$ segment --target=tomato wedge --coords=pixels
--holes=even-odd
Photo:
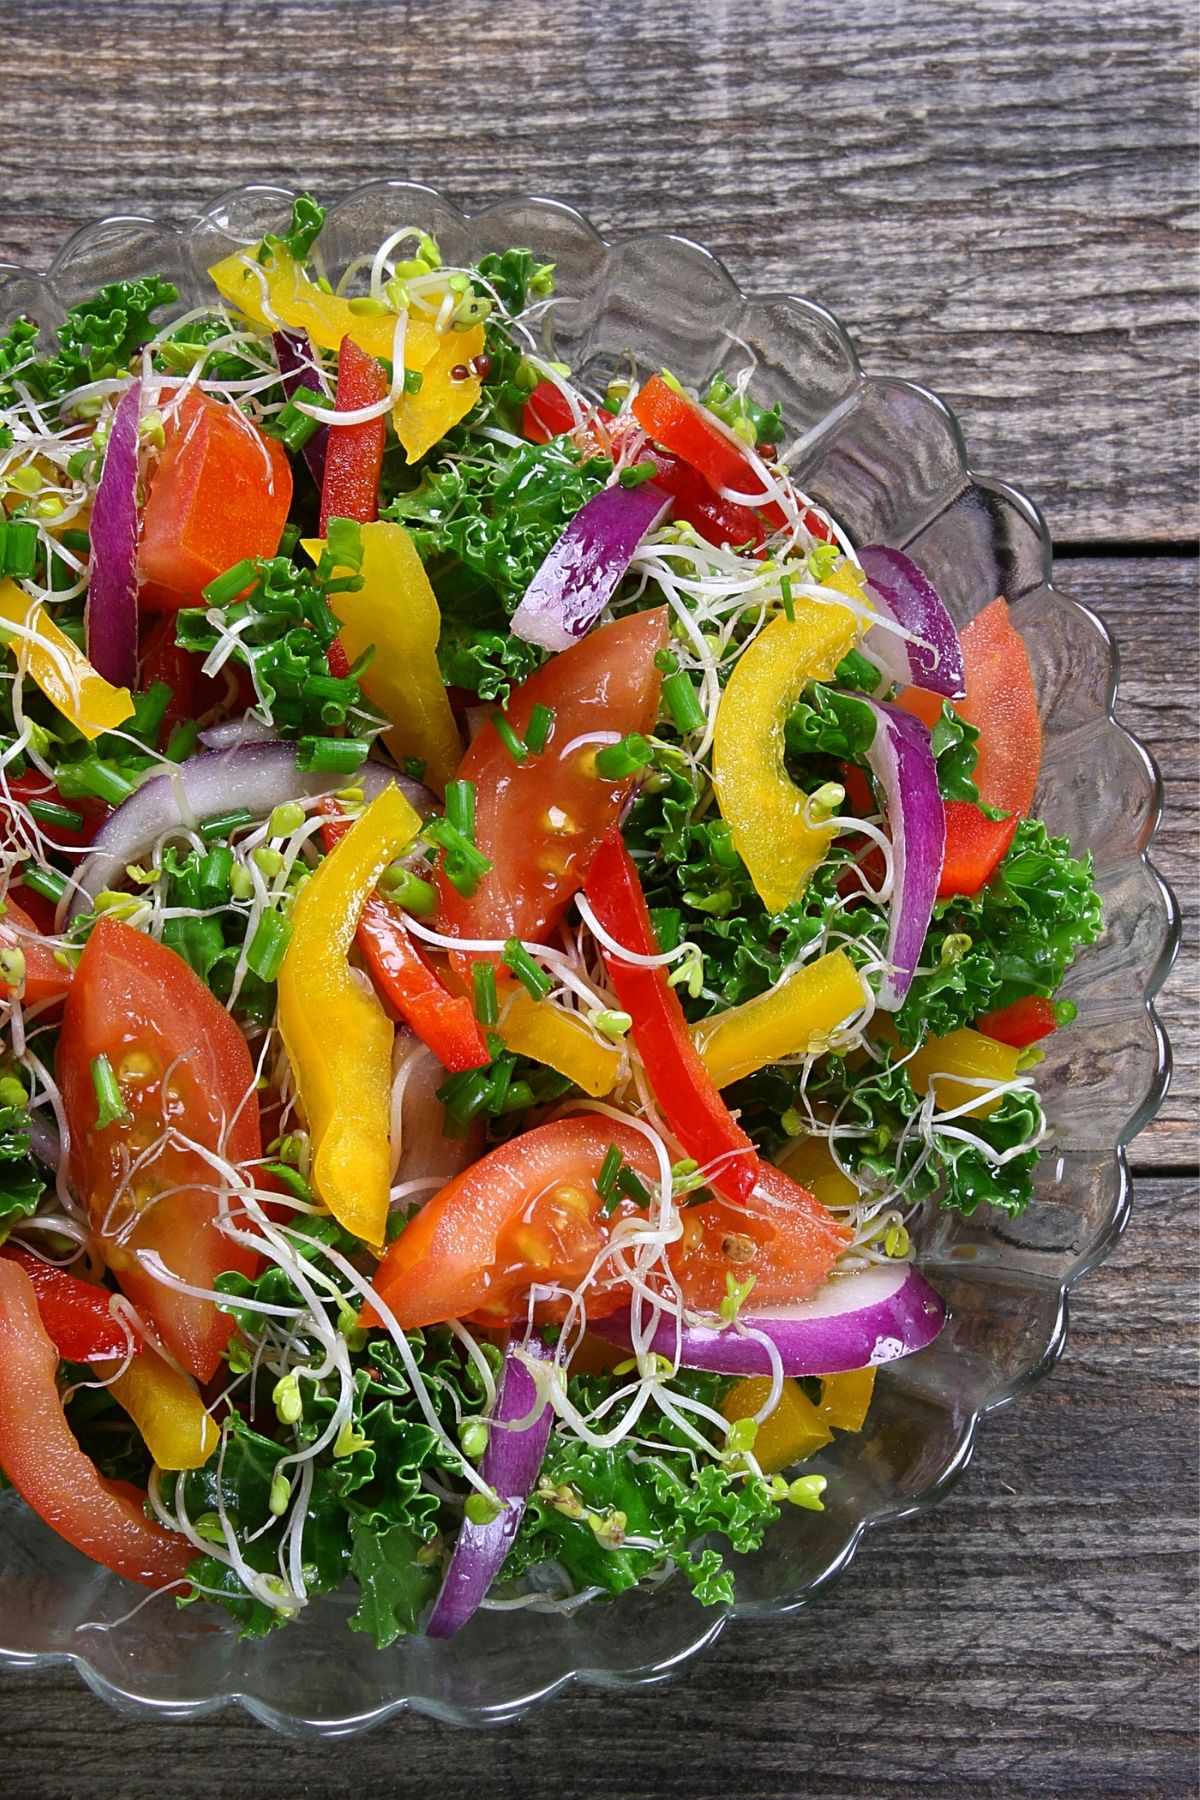
[[[243,558],[275,555],[292,501],[292,475],[287,452],[279,441],[265,437],[240,410],[193,389],[182,401],[176,418],[166,426],[166,444],[151,480],[142,516],[139,550],[140,602],[144,610],[172,611],[199,603],[202,587]]]
[[[172,696],[165,710],[159,736],[159,745],[165,745],[173,728],[186,720],[196,718],[204,709],[198,702],[202,658],[196,653],[187,651],[175,642],[176,622],[172,613],[154,621],[142,639],[139,656],[139,671],[142,688],[147,688],[156,682],[163,682],[172,689]]]
[[[632,1037],[666,1121],[691,1158],[711,1169],[711,1184],[737,1201],[746,1199],[754,1188],[759,1164],[752,1142],[735,1121],[694,1045],[679,999],[664,968],[626,962],[602,945],[604,962],[620,1004],[632,1017]],[[624,948],[636,955],[657,955],[659,950],[635,866],[624,845],[619,827],[613,826],[598,848],[587,873],[586,895],[600,925]]]
[[[25,1001],[30,1003],[59,998],[67,993],[73,978],[73,970],[58,961],[53,946],[44,939],[35,922],[13,898],[10,891],[5,900],[5,911],[0,917],[0,949],[17,949],[24,957],[24,984],[7,985],[0,974],[0,995],[20,990]]]
[[[954,800],[946,804],[947,840],[939,897],[977,892],[991,877],[1012,842],[1018,819],[1028,813],[1033,799],[1042,751],[1042,728],[1028,655],[1023,639],[1010,622],[1007,603],[1001,596],[982,610],[960,633],[966,676],[966,698],[955,703],[957,712],[979,731],[976,782],[982,803],[1006,810],[1009,818],[991,821],[973,804]],[[932,727],[941,713],[942,699],[922,689],[907,688],[897,703]]]
[[[137,1261],[137,1252],[156,1252],[173,1275],[207,1290],[224,1269],[254,1276],[257,1258],[220,1232],[218,1176],[201,1151],[220,1151],[233,1165],[246,1166],[262,1155],[254,1072],[245,1041],[230,1016],[183,960],[164,945],[109,917],[102,917],[89,937],[68,996],[56,1056],[57,1076],[70,1127],[72,1177],[89,1210],[103,1255],[124,1291],[154,1325],[168,1350],[200,1381],[211,1379],[234,1324],[211,1300],[174,1292]],[[126,1118],[97,1129],[97,1101],[92,1076],[94,1058],[107,1056],[126,1108]]]
[[[786,1304],[808,1298],[822,1283],[853,1235],[808,1191],[775,1166],[764,1161],[759,1164],[757,1185],[749,1201],[735,1206],[719,1199],[683,1210],[684,1236],[667,1254],[686,1307],[715,1313],[727,1295],[729,1279],[742,1284],[752,1275],[755,1281],[746,1308]]]
[[[533,1283],[559,1283],[572,1288],[586,1277],[620,1213],[635,1210],[627,1201],[606,1218],[596,1183],[610,1146],[615,1145],[625,1161],[647,1184],[658,1180],[658,1165],[649,1141],[632,1127],[604,1115],[581,1113],[535,1128],[497,1147],[435,1195],[390,1246],[373,1279],[376,1291],[405,1330],[454,1318],[472,1317],[485,1324],[499,1324],[524,1315],[528,1290]],[[628,1299],[615,1288],[589,1297],[589,1314],[616,1309]],[[368,1302],[359,1322],[368,1325],[380,1322]]]
[[[439,929],[455,937],[500,940],[513,936],[544,943],[580,887],[598,844],[618,816],[633,779],[606,780],[595,772],[596,745],[577,742],[591,733],[623,736],[653,729],[662,679],[653,659],[669,637],[667,610],[661,607],[604,625],[547,663],[512,694],[505,716],[523,740],[535,704],[551,708],[555,717],[546,749],[517,763],[490,722],[477,733],[457,773],[476,785],[475,843],[493,864],[470,898],[457,892],[439,868]]]
[[[81,1449],[68,1424],[56,1386],[59,1355],[40,1318],[36,1294],[28,1275],[16,1261],[0,1259],[0,1466],[31,1508],[61,1537],[105,1568],[152,1588],[182,1581],[197,1552],[185,1538],[167,1531],[144,1515],[145,1494],[128,1484],[105,1479]]]
[[[382,415],[356,425],[334,427],[330,430],[322,487],[319,535],[325,539],[329,519],[334,516],[367,523],[377,518],[378,491],[386,437],[386,417]],[[384,401],[390,391],[387,378],[379,362],[346,335],[339,350],[336,404],[338,412],[352,412]]]
[[[42,1323],[62,1360],[88,1364],[142,1353],[142,1342],[136,1336],[132,1338],[110,1309],[110,1292],[106,1288],[85,1280],[19,1247],[8,1245],[0,1249],[0,1256],[23,1269],[33,1286]]]

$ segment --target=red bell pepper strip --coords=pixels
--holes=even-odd
[[[669,984],[665,968],[629,964],[602,945],[604,961],[620,1005],[632,1017],[632,1038],[668,1124],[685,1149],[701,1166],[715,1165],[710,1184],[733,1200],[747,1201],[758,1179],[759,1160],[751,1142],[732,1117],[692,1041],[679,998]],[[623,947],[639,955],[657,955],[659,950],[637,872],[616,827],[604,837],[590,864],[583,891],[599,923]]]
[[[1024,1048],[1048,1036],[1058,1028],[1059,1020],[1055,1001],[1038,995],[1027,995],[994,1012],[980,1016],[975,1022],[976,1030],[1011,1047]]]
[[[0,1466],[31,1508],[59,1535],[96,1562],[148,1587],[160,1587],[183,1581],[197,1552],[187,1539],[165,1529],[145,1516],[145,1493],[126,1483],[105,1479],[81,1449],[67,1421],[55,1382],[60,1357],[40,1318],[35,1290],[26,1272],[14,1261],[0,1259]]]
[[[34,1290],[41,1322],[62,1360],[78,1363],[92,1363],[141,1353],[142,1341],[130,1335],[110,1310],[111,1291],[84,1280],[16,1246],[6,1246],[0,1250],[0,1257],[18,1265],[27,1274]]]
[[[378,991],[450,1072],[458,1072],[483,1066],[490,1060],[486,1041],[469,998],[450,993],[424,958],[407,929],[403,911],[375,893],[366,902],[357,927],[356,942]],[[350,829],[352,821],[337,814],[335,801],[324,801],[321,808],[323,814],[322,837],[327,851]]]
[[[569,401],[555,383],[542,380],[530,393],[522,408],[522,432],[526,439],[542,445],[555,437],[572,433],[576,428],[576,420]],[[611,421],[613,415],[602,407],[598,413],[605,422]]]
[[[379,486],[386,432],[386,414],[357,425],[330,427],[321,497],[320,536],[326,538],[329,518],[338,517],[365,523],[376,520]],[[339,352],[336,404],[337,412],[353,411],[384,401],[390,388],[380,363],[346,335]]]

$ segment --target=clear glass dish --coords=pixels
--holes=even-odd
[[[1106,930],[1070,971],[1065,991],[1080,1009],[1077,1026],[1051,1039],[1041,1083],[1051,1127],[1032,1206],[1018,1222],[993,1214],[927,1218],[918,1234],[922,1263],[951,1305],[950,1325],[928,1351],[882,1371],[866,1431],[840,1441],[813,1462],[832,1478],[823,1515],[790,1509],[757,1555],[737,1562],[738,1601],[729,1614],[702,1609],[679,1582],[565,1616],[483,1612],[451,1643],[413,1639],[382,1653],[343,1627],[346,1609],[334,1596],[267,1641],[239,1645],[233,1624],[203,1605],[179,1612],[168,1598],[139,1594],[61,1543],[10,1492],[0,1496],[0,1659],[15,1667],[70,1660],[97,1694],[123,1710],[181,1719],[236,1701],[271,1727],[293,1735],[344,1736],[410,1707],[450,1722],[505,1722],[575,1679],[609,1687],[662,1680],[680,1669],[734,1619],[802,1609],[847,1565],[865,1531],[933,1506],[968,1464],[982,1417],[1021,1395],[1053,1364],[1064,1344],[1067,1289],[1108,1253],[1129,1213],[1126,1145],[1154,1114],[1169,1081],[1169,1049],[1153,1005],[1179,939],[1175,901],[1147,858],[1162,800],[1153,760],[1116,720],[1117,652],[1101,620],[1051,585],[1051,541],[1036,507],[1015,487],[972,471],[955,416],[935,395],[908,382],[864,375],[845,331],[822,306],[781,293],[741,293],[716,257],[681,237],[641,235],[610,245],[575,211],[546,199],[511,198],[469,218],[432,190],[395,180],[361,186],[331,210],[321,244],[332,274],[405,222],[431,229],[455,262],[518,242],[558,265],[559,295],[541,321],[547,346],[588,381],[632,356],[642,368],[665,364],[689,384],[755,360],[755,398],[780,402],[797,444],[790,461],[797,480],[842,519],[854,539],[904,546],[928,572],[960,623],[1002,592],[1028,645],[1044,718],[1045,752],[1036,805],[1049,827],[1095,855]],[[109,218],[75,233],[45,276],[0,264],[0,320],[24,311],[46,325],[108,280],[161,273],[179,284],[181,309],[200,300],[206,266],[286,219],[292,195],[254,185],[226,194],[183,230],[142,218]]]

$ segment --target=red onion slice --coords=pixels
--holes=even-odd
[[[497,1516],[482,1526],[465,1517],[441,1589],[425,1629],[426,1636],[446,1639],[459,1631],[476,1612],[501,1567],[514,1540],[544,1458],[552,1421],[552,1409],[547,1405],[521,1430],[502,1429],[506,1424],[527,1417],[536,1403],[537,1389],[531,1374],[515,1354],[518,1347],[547,1362],[554,1355],[535,1335],[526,1343],[516,1336],[509,1339],[488,1442],[480,1467],[480,1475],[503,1504]]]
[[[90,521],[90,565],[85,617],[87,656],[93,667],[108,681],[119,688],[137,686],[137,653],[138,433],[142,382],[136,378],[121,396],[112,419]]]
[[[285,393],[291,402],[301,390],[319,394],[323,392],[313,360],[314,354],[305,336],[278,329],[273,334],[273,343]],[[302,455],[318,490],[322,488],[329,433],[329,426],[319,425],[302,446]]]
[[[553,652],[562,652],[585,635],[614,593],[641,541],[662,521],[673,503],[652,481],[630,489],[613,484],[591,498],[574,517],[535,574],[510,624],[513,634]]]
[[[889,966],[876,999],[885,1011],[896,1011],[907,995],[929,928],[945,855],[946,817],[927,726],[905,711],[863,698],[877,717],[877,730],[867,758],[884,792],[893,852],[893,882],[886,953]]]
[[[201,753],[147,780],[111,814],[94,837],[91,852],[81,866],[66,909],[67,922],[90,907],[97,893],[122,882],[126,865],[147,858],[164,836],[183,827],[196,828],[202,820],[239,809],[247,809],[255,820],[267,817],[274,807],[295,799],[329,793],[347,784],[346,774],[298,771],[295,744],[278,740]],[[367,761],[352,777],[370,799],[393,781],[420,812],[432,811],[436,803],[432,792],[381,763]]]
[[[899,639],[895,634],[874,626],[865,640],[876,657],[884,662],[898,683],[916,685],[953,700],[965,696],[965,669],[960,642],[947,608],[921,569],[904,553],[883,545],[870,545],[859,550],[857,560],[866,573],[873,597],[891,617],[917,640]]]
[[[742,1313],[735,1325],[718,1328],[684,1324],[679,1328],[679,1366],[739,1376],[771,1375],[772,1359],[762,1338],[769,1338],[779,1355],[785,1375],[796,1377],[839,1373],[894,1361],[923,1349],[937,1337],[946,1320],[946,1306],[931,1285],[911,1264],[891,1262],[828,1280],[812,1299],[786,1307],[768,1308],[754,1314]],[[589,1330],[623,1347],[632,1345],[628,1314],[588,1324]],[[676,1328],[673,1319],[663,1316],[649,1348],[673,1361],[676,1353]]]

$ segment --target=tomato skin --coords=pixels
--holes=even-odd
[[[631,790],[632,778],[607,782],[594,772],[595,745],[563,753],[576,738],[589,732],[648,733],[655,723],[662,678],[653,659],[670,637],[667,608],[657,608],[603,625],[544,665],[513,693],[505,713],[511,726],[523,738],[535,703],[554,708],[555,720],[546,750],[517,764],[489,722],[475,735],[457,775],[476,784],[476,844],[494,865],[470,898],[459,894],[438,867],[439,929],[456,937],[545,942],[583,881],[593,854]]]
[[[1019,818],[1027,815],[1032,804],[1042,752],[1042,728],[1028,655],[1023,639],[1010,622],[1007,603],[1001,596],[985,608],[959,632],[966,674],[966,697],[954,704],[958,713],[979,731],[975,780],[982,803],[1003,809],[1010,817],[993,822],[970,802],[946,802],[946,848],[938,898],[974,894],[988,882],[1011,844]],[[899,695],[897,703],[932,727],[941,712],[941,697],[910,687]]]
[[[11,889],[6,897],[6,911],[0,918],[0,947],[15,947],[21,950],[25,959],[23,998],[30,1003],[61,998],[68,992],[73,978],[73,970],[57,961],[53,947],[44,940],[34,919],[13,899]],[[8,993],[10,988],[0,979],[0,993]]]
[[[42,1323],[61,1359],[77,1363],[99,1362],[142,1352],[141,1340],[131,1336],[109,1308],[110,1294],[106,1288],[85,1280],[16,1246],[6,1245],[0,1249],[0,1256],[23,1269],[33,1286]]]
[[[105,1480],[81,1449],[68,1425],[55,1383],[59,1357],[39,1315],[37,1297],[28,1275],[15,1261],[0,1259],[0,1465],[31,1508],[60,1536],[98,1563],[151,1588],[182,1581],[197,1552],[185,1538],[167,1531],[144,1515],[145,1494],[125,1483]]]
[[[334,516],[369,523],[377,517],[378,492],[386,435],[386,416],[349,426],[338,426],[330,430],[322,486],[319,535],[325,539],[329,519]],[[351,411],[383,401],[389,391],[387,377],[378,361],[346,335],[339,350],[336,404],[338,412]]]
[[[749,1201],[733,1206],[719,1199],[684,1210],[684,1238],[669,1250],[668,1259],[687,1308],[716,1313],[727,1294],[727,1277],[741,1282],[754,1275],[754,1285],[746,1307],[749,1314],[757,1307],[786,1304],[807,1298],[820,1287],[852,1235],[813,1195],[772,1164],[761,1161],[755,1190]]]
[[[579,1113],[530,1130],[491,1151],[436,1194],[390,1246],[373,1280],[376,1290],[404,1329],[467,1316],[495,1325],[524,1315],[526,1292],[533,1281],[561,1281],[571,1286],[584,1279],[620,1211],[605,1219],[595,1183],[609,1145],[616,1144],[626,1163],[648,1183],[658,1181],[658,1163],[648,1139],[628,1125],[605,1115]],[[615,1287],[605,1295],[589,1296],[589,1312],[597,1316],[622,1304],[622,1291]],[[368,1302],[359,1322],[379,1323]]]
[[[1051,1035],[1058,1027],[1059,1020],[1054,1001],[1039,995],[1027,995],[994,1012],[980,1016],[975,1022],[975,1030],[1012,1047],[1025,1048]]]
[[[254,1072],[245,1040],[229,1015],[183,960],[160,943],[109,917],[102,917],[89,937],[68,996],[56,1054],[56,1072],[70,1127],[72,1178],[91,1215],[102,1254],[126,1294],[154,1325],[166,1347],[200,1382],[212,1378],[234,1322],[211,1301],[173,1292],[138,1262],[136,1251],[156,1251],[173,1274],[206,1290],[224,1269],[254,1276],[258,1258],[219,1231],[215,1171],[196,1151],[166,1142],[141,1164],[129,1194],[124,1169],[164,1135],[164,1105],[175,1128],[192,1141],[242,1167],[260,1158],[261,1144]],[[130,1116],[97,1131],[92,1062],[100,1053],[108,1056]],[[162,1080],[169,1069],[172,1075],[164,1097]]]
[[[198,654],[185,650],[175,642],[176,623],[173,613],[155,620],[143,634],[139,656],[139,672],[142,689],[161,681],[172,689],[172,697],[165,711],[159,735],[159,746],[165,745],[174,727],[187,720],[196,718],[202,709],[197,700],[202,659]]]
[[[166,444],[151,481],[142,516],[139,547],[140,603],[143,610],[169,612],[201,603],[201,590],[207,583],[243,558],[275,555],[292,499],[292,474],[286,450],[277,440],[267,438],[238,410],[194,389],[182,400],[177,417],[165,426]]]

